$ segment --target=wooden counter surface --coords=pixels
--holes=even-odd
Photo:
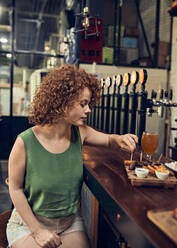
[[[95,196],[111,222],[119,231],[132,248],[136,248],[157,247],[161,248],[165,247],[172,248],[177,247],[166,235],[147,218],[147,210],[158,209],[172,209],[177,207],[177,188],[173,189],[169,189],[154,187],[138,187],[132,186],[128,180],[126,172],[122,162],[126,159],[130,159],[130,153],[121,150],[119,151],[113,151],[109,149],[101,147],[83,146],[84,172],[84,179],[87,185]],[[134,159],[138,159],[139,153],[135,151]],[[120,219],[116,218],[120,215]]]

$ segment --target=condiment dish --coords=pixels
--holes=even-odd
[[[138,166],[135,170],[135,175],[136,173],[137,177],[142,178],[148,177],[147,176],[149,172],[149,170],[145,168],[138,168]]]
[[[169,175],[169,171],[167,170],[166,170],[162,172],[155,170],[155,173],[157,177],[158,178],[162,180],[163,180],[167,179]]]

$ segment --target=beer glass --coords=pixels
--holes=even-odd
[[[142,148],[147,155],[147,157],[151,160],[152,160],[152,156],[154,152],[155,152],[158,147],[158,134],[156,133],[147,132],[143,132],[141,140],[141,144]]]

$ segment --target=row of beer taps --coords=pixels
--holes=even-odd
[[[147,111],[148,115],[150,115],[155,112],[158,113],[158,116],[163,117],[164,111],[164,107],[177,107],[177,103],[173,101],[173,91],[172,89],[168,90],[170,91],[162,89],[158,92],[152,90],[151,94],[151,98],[149,99],[147,99]],[[153,110],[155,109],[152,107],[157,107],[157,110]]]
[[[173,101],[173,89],[167,90],[162,89],[158,91],[152,90],[150,98],[147,98],[148,94],[146,90],[145,89],[146,82],[148,77],[147,70],[143,69],[140,69],[139,72],[135,71],[134,70],[131,74],[129,73],[124,73],[124,75],[119,74],[115,76],[111,77],[107,77],[106,79],[101,79],[101,86],[104,90],[105,87],[108,88],[112,86],[114,87],[114,92],[116,92],[115,88],[118,88],[120,93],[120,89],[123,85],[124,87],[124,94],[130,94],[128,95],[136,94],[140,96],[141,95],[147,95],[143,98],[146,102],[145,104],[147,115],[150,116],[154,113],[158,113],[158,116],[163,117],[164,113],[164,108],[177,107],[177,102]],[[136,92],[136,87],[138,83],[141,84],[141,90],[140,92]],[[128,89],[130,85],[132,87],[130,93],[128,93]],[[154,107],[158,107],[155,110]]]
[[[157,92],[153,90],[152,89],[151,95],[151,99],[153,107],[154,106],[161,106],[172,107],[176,107],[177,105],[177,103],[173,101],[173,91],[171,88],[169,91],[162,89],[159,92],[159,100],[157,100]]]

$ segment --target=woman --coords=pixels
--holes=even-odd
[[[99,132],[84,124],[87,118],[87,115],[91,112],[90,107],[94,106],[98,101],[100,97],[100,90],[99,83],[95,76],[87,73],[84,70],[78,69],[71,65],[65,65],[51,71],[47,76],[43,78],[39,88],[33,100],[30,115],[30,121],[34,126],[20,134],[17,138],[11,152],[9,159],[9,190],[12,201],[15,207],[13,211],[7,227],[7,235],[10,247],[15,248],[54,248],[58,247],[65,248],[70,247],[85,248],[89,247],[87,236],[84,231],[83,222],[78,210],[79,199],[82,182],[83,165],[82,164],[82,144],[89,144],[109,146],[113,148],[122,148],[132,151],[136,148],[137,137],[131,134],[123,135],[110,135]]]

